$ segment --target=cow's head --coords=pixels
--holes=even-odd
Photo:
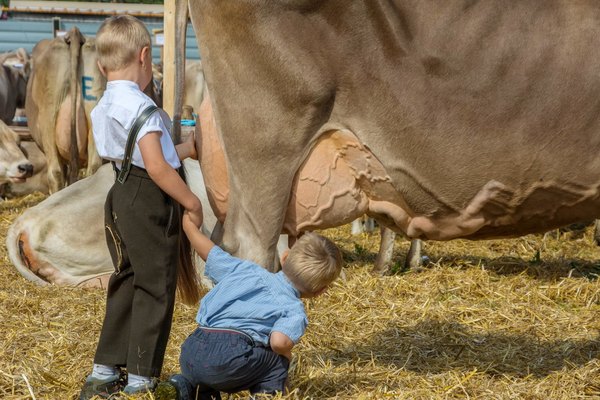
[[[0,56],[0,62],[4,67],[9,78],[13,82],[12,85],[15,91],[16,108],[24,108],[25,104],[27,81],[29,77],[31,69],[31,61],[26,49],[20,48],[13,52],[7,53]]]
[[[4,122],[0,121],[0,184],[9,182],[16,183],[24,182],[28,178],[32,176],[34,168],[32,163],[28,160],[19,146],[20,140],[19,135],[13,130],[8,127]]]

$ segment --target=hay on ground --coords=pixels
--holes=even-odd
[[[581,229],[556,231],[549,235],[532,235],[517,239],[474,242],[460,240],[442,243],[427,242],[423,249],[432,262],[426,269],[385,277],[373,276],[370,271],[378,248],[379,234],[350,235],[348,226],[322,232],[340,244],[346,261],[345,280],[338,281],[324,296],[305,302],[311,326],[295,350],[290,382],[293,390],[285,399],[551,399],[564,400],[600,397],[600,251],[592,242],[592,227],[585,226]],[[89,371],[104,313],[105,293],[101,290],[34,285],[21,277],[10,263],[3,245],[3,262],[0,271],[0,399],[75,399],[84,378]],[[179,346],[194,327],[195,308],[177,304],[162,378],[178,371]],[[2,235],[20,212],[41,200],[44,196],[29,196],[0,203]],[[409,242],[398,238],[394,255],[401,265]],[[151,399],[151,395],[136,397]]]

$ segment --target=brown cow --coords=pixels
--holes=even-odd
[[[24,49],[19,49],[17,52],[4,54],[0,55],[0,120],[4,121],[7,125],[11,124],[17,108],[23,108],[25,104],[27,80],[29,73],[29,57]]]
[[[264,2],[206,0],[190,2],[191,19],[197,34],[208,88],[211,93],[220,141],[224,146],[230,194],[222,244],[226,250],[264,265],[273,264],[275,245],[293,194],[294,177],[302,165],[309,165],[318,145],[327,148],[308,177],[315,180],[315,191],[335,168],[337,157],[346,156],[348,168],[340,174],[337,188],[316,207],[337,203],[349,210],[365,212],[410,237],[439,240],[509,237],[547,230],[600,216],[600,47],[596,45],[600,32],[600,3],[557,0],[538,2],[470,2],[451,0],[442,3],[401,0],[350,2],[343,0],[293,0]],[[178,11],[179,39],[183,37],[184,14]],[[321,228],[318,218],[309,227]],[[340,211],[338,223],[346,217]]]
[[[337,194],[329,191],[335,187],[331,183],[347,179],[346,169],[355,167],[347,149],[327,147],[332,142],[322,142],[312,149],[306,163],[302,165],[294,178],[290,203],[286,212],[282,233],[289,235],[291,244],[304,231],[341,225],[350,221],[355,222],[364,208],[354,207],[354,196],[360,195],[360,190],[349,184],[350,190],[340,190]],[[200,117],[201,133],[196,143],[209,201],[221,223],[226,219],[229,197],[228,177],[224,154],[217,133],[209,93],[204,93],[205,100],[200,107]],[[388,228],[382,228],[380,247],[374,267],[374,271],[381,273],[389,272],[391,264],[396,234]],[[415,268],[421,265],[421,240],[413,239],[405,261],[405,268]],[[327,165],[330,152],[336,154],[335,165]],[[343,131],[336,134],[343,135]]]
[[[92,136],[90,113],[105,89],[105,79],[97,68],[94,40],[85,38],[75,26],[65,36],[39,42],[32,51],[32,71],[27,87],[26,110],[31,135],[47,157],[48,167],[48,179],[51,193],[61,189],[67,181],[72,182],[76,180],[80,165],[87,164],[87,173],[91,175],[102,163],[97,154]]]

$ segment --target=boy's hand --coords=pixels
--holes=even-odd
[[[193,159],[196,160],[198,159],[198,155],[196,147],[195,137],[195,133],[193,133],[188,136],[184,142],[187,147],[188,145],[188,157]]]
[[[181,161],[187,158],[191,158],[195,160],[199,159],[196,147],[195,138],[195,132],[186,137],[185,141],[183,141],[175,146],[178,157]]]
[[[202,208],[197,211],[185,210],[183,217],[183,225],[184,231],[186,228],[186,224],[189,225],[188,228],[192,228],[198,230],[202,225],[203,221],[203,217]]]
[[[291,361],[292,355],[291,351],[294,346],[293,341],[286,335],[278,331],[274,331],[270,333],[269,344],[271,348],[274,352],[287,358]]]
[[[189,240],[192,247],[204,261],[206,261],[210,250],[216,245],[199,229],[202,223],[202,214],[200,210],[200,219],[199,223],[193,219],[199,216],[187,210],[183,213],[182,223],[182,227]]]

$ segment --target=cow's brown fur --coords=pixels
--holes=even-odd
[[[380,217],[414,237],[444,240],[460,237],[476,239],[513,236],[542,231],[600,215],[600,47],[596,46],[600,31],[600,5],[595,1],[572,2],[565,0],[516,2],[408,1],[283,0],[274,2],[199,0],[190,3],[191,18],[199,40],[204,69],[227,162],[231,194],[222,246],[235,254],[269,266],[291,192],[294,175],[320,135],[338,129],[349,130],[380,160],[400,200],[378,198]]]
[[[10,125],[15,115],[16,109],[24,107],[26,92],[27,78],[23,70],[10,66],[0,64],[0,119],[7,124]]]
[[[92,40],[85,44],[86,40],[75,26],[69,32],[68,36],[51,40],[43,40],[36,45],[32,53],[32,70],[27,89],[26,109],[31,135],[46,155],[48,163],[48,178],[51,192],[55,192],[64,187],[67,177],[67,164],[71,172],[69,180],[73,180],[80,164],[88,164],[88,174],[92,173],[101,163],[91,139],[91,128],[89,113],[99,98],[105,87],[105,81],[98,70]],[[90,93],[97,99],[89,101],[82,99],[80,82],[81,76],[85,71],[92,79],[92,87]]]

